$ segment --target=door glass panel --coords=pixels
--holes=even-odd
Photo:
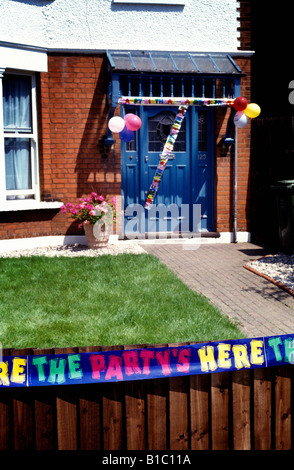
[[[206,110],[203,110],[198,112],[198,150],[199,152],[203,152],[207,151],[207,114]]]
[[[128,152],[132,152],[136,151],[136,139],[134,135],[134,138],[130,141],[126,143],[126,151]]]
[[[169,111],[162,111],[155,116],[148,119],[148,152],[162,152],[168,136],[169,136],[170,132],[176,116],[176,113]],[[185,122],[185,118],[182,122],[181,128],[177,137],[174,147],[173,152],[186,152],[186,141]]]

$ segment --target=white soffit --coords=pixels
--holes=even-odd
[[[24,70],[34,71],[39,72],[47,72],[48,68],[47,63],[47,54],[44,50],[34,49],[27,49],[23,47],[15,45],[15,46],[0,45],[0,68],[6,68]]]

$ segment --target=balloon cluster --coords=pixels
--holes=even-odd
[[[255,118],[260,114],[261,110],[258,104],[254,103],[248,103],[247,99],[243,96],[239,96],[234,100],[233,105],[233,106],[237,112],[236,113],[234,117],[234,123],[236,127],[240,128],[244,127],[247,123],[248,121],[248,117],[251,118]]]
[[[120,139],[125,142],[130,142],[134,136],[134,132],[140,129],[142,123],[140,117],[131,113],[127,113],[124,118],[117,116],[112,117],[108,122],[108,126],[111,131],[115,133],[119,133]]]

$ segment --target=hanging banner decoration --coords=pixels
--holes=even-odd
[[[162,105],[179,106],[183,105],[206,106],[233,106],[235,100],[231,98],[207,98],[203,97],[199,98],[195,97],[156,97],[124,96],[119,99],[119,104],[126,105]]]
[[[284,365],[294,364],[294,335],[276,336],[192,344],[172,347],[165,347],[122,350],[111,350],[100,352],[94,352],[48,355],[4,356],[0,364],[0,388],[69,385],[115,382],[206,374],[228,371],[246,370]]]
[[[176,140],[180,130],[186,112],[188,108],[188,105],[184,105],[179,107],[178,112],[176,116],[168,137],[164,146],[162,154],[160,156],[160,160],[158,165],[146,198],[145,203],[145,209],[149,210],[150,209],[155,197],[161,180],[169,158],[169,156],[173,149]]]

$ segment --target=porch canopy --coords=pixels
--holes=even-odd
[[[176,105],[183,104],[183,98],[190,101],[185,104],[204,105],[226,105],[240,93],[240,79],[243,74],[241,70],[230,55],[226,53],[169,52],[151,51],[130,51],[108,50],[107,54],[109,66],[109,98],[111,102],[111,107],[115,108],[118,104],[167,104]],[[158,101],[164,98],[170,98],[169,103]]]

